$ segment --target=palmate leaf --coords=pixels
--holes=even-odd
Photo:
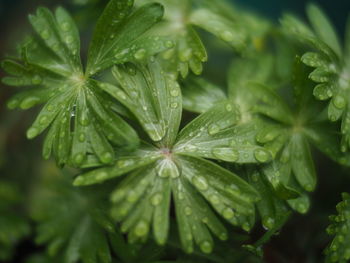
[[[0,222],[0,260],[4,262],[10,260],[13,254],[16,245],[24,238],[28,235],[30,231],[30,227],[29,223],[26,218],[19,210],[19,206],[22,201],[23,197],[20,193],[15,184],[2,180],[0,183],[0,215],[1,213]]]
[[[350,129],[348,100],[350,83],[348,74],[350,62],[347,56],[347,49],[343,48],[333,27],[328,18],[319,7],[310,4],[307,9],[308,18],[313,28],[311,28],[296,19],[286,18],[283,21],[285,28],[293,32],[299,38],[312,47],[313,49],[303,55],[301,59],[305,65],[315,68],[313,72],[310,73],[309,78],[317,83],[313,93],[316,98],[320,100],[330,100],[328,106],[328,118],[334,122],[340,119],[342,123],[341,128],[341,132],[343,136],[341,144],[341,150],[346,152],[349,147],[350,139],[349,131]],[[302,26],[303,30],[299,30]],[[302,25],[297,28],[297,25]]]
[[[157,69],[157,64],[151,64],[138,68],[132,67],[135,71],[130,75],[128,66],[119,70],[120,76],[125,83],[121,83],[121,88],[112,85],[104,86],[105,90],[112,95],[119,96],[125,95],[124,104],[132,111],[142,124],[142,118],[148,117],[153,111],[155,116],[160,116],[159,120],[170,122],[166,127],[165,134],[172,134],[167,141],[155,142],[156,147],[141,148],[134,153],[128,155],[121,154],[113,166],[98,168],[90,171],[77,177],[73,183],[78,186],[95,184],[120,175],[127,174],[110,197],[113,203],[112,216],[120,222],[122,231],[128,233],[129,242],[145,241],[152,229],[154,237],[158,244],[163,245],[167,241],[169,225],[170,207],[171,199],[175,202],[176,217],[179,224],[180,239],[184,249],[188,252],[192,252],[196,243],[204,253],[210,253],[213,247],[213,242],[210,231],[223,240],[227,238],[226,230],[212,211],[208,203],[223,217],[231,223],[249,231],[254,223],[254,203],[258,200],[259,196],[251,186],[236,175],[209,161],[196,157],[187,155],[178,149],[179,144],[175,141],[178,124],[171,124],[172,120],[176,123],[180,117],[181,109],[174,113],[168,110],[172,110],[170,100],[177,98],[181,103],[181,92],[171,95],[168,85],[164,85],[164,77]],[[223,106],[214,108],[203,114],[187,126],[182,134],[186,134],[194,127],[193,131],[200,130],[200,125],[211,117],[218,119],[224,115],[224,120],[234,124],[235,118],[232,104],[223,104]],[[137,97],[143,105],[147,103],[151,108],[146,112],[138,113],[132,100],[127,97],[136,87],[140,87],[139,92],[146,92]],[[126,83],[139,83],[145,79],[151,84],[154,80],[155,85],[129,85]],[[154,88],[150,94],[146,94],[147,88]],[[227,141],[223,134],[220,139]],[[164,105],[159,112],[159,105]],[[209,138],[204,136],[203,141]],[[159,63],[156,61],[148,63]],[[231,133],[230,138],[234,138]]]
[[[185,127],[180,133],[179,137],[174,149],[177,153],[200,157],[210,158],[224,161],[242,163],[264,163],[271,160],[271,154],[262,147],[256,144],[255,138],[258,126],[258,122],[237,125],[240,119],[240,114],[239,109],[232,103],[228,101],[221,103],[202,114]]]
[[[156,37],[151,38],[143,34],[148,30],[162,18],[163,14],[163,8],[160,4],[152,3],[144,5],[132,12],[133,0],[109,1],[109,3],[98,20],[96,26],[91,44],[89,48],[88,57],[87,71],[89,75],[93,75],[98,72],[115,64],[123,63],[129,61],[136,60],[142,60],[156,53],[173,46],[171,41]]]
[[[103,84],[99,87],[117,99],[132,112],[139,121],[143,128],[148,134],[152,141],[157,142],[165,147],[169,147],[175,140],[178,130],[181,118],[182,107],[181,92],[180,87],[176,80],[174,75],[163,71],[158,60],[152,58],[145,65],[127,64],[119,67],[115,67],[113,71],[115,78],[118,82],[118,86]]]
[[[350,249],[349,242],[350,236],[349,232],[350,226],[350,197],[348,193],[343,193],[342,196],[343,200],[339,203],[338,203],[336,207],[338,214],[330,216],[331,223],[327,230],[328,234],[334,236],[333,240],[325,250],[326,258],[326,262],[337,262],[344,263],[349,261],[350,257]]]
[[[214,2],[209,0],[192,0],[198,7],[193,10],[190,17],[190,22],[195,25],[211,33],[227,43],[229,45],[236,51],[249,55],[255,54],[257,50],[260,51],[264,49],[265,41],[265,37],[271,26],[269,22],[255,14],[252,14],[244,10],[237,9],[225,1],[219,0]]]
[[[200,77],[188,77],[183,84],[183,108],[186,110],[197,113],[203,113],[205,112],[218,103],[222,101],[227,99],[226,95],[223,90],[219,87]]]
[[[163,11],[159,4],[151,4],[143,6],[131,13],[133,1],[123,1],[111,0],[105,9],[98,22],[88,54],[87,73],[83,72],[80,57],[80,48],[78,31],[71,17],[63,8],[58,8],[54,16],[47,8],[39,8],[36,14],[29,17],[37,35],[22,46],[21,57],[18,61],[6,60],[2,63],[4,70],[12,76],[3,78],[3,83],[14,86],[35,86],[16,95],[8,103],[9,107],[26,109],[41,103],[46,103],[27,133],[27,137],[31,139],[48,129],[43,148],[43,156],[48,159],[53,152],[59,166],[68,163],[79,167],[85,160],[88,155],[95,155],[103,163],[110,163],[114,158],[114,152],[112,146],[116,145],[135,149],[138,143],[137,133],[122,119],[113,112],[113,99],[101,89],[102,82],[93,79],[92,76],[102,70],[115,64],[144,59],[166,49],[169,45],[168,41],[160,38],[157,39],[142,35],[162,17]]]
[[[164,36],[168,39],[172,40],[176,45],[162,54],[162,58],[163,62],[162,65],[165,70],[169,72],[179,72],[184,79],[187,76],[190,70],[195,74],[200,75],[203,67],[201,63],[207,61],[207,54],[204,46],[199,36],[190,23],[189,18],[192,6],[192,0],[182,0],[178,1],[174,0],[161,0],[158,2],[165,6],[165,12],[163,21],[156,26],[152,30],[154,34]],[[136,1],[143,4],[145,1]],[[153,0],[147,0],[146,2],[150,2]]]
[[[237,176],[207,161],[191,157],[175,157],[174,164],[170,165],[173,161],[161,160],[146,168],[137,170],[123,180],[111,197],[114,204],[112,214],[117,220],[122,222],[121,230],[129,233],[129,242],[146,239],[152,227],[154,237],[158,244],[162,245],[166,242],[169,228],[169,215],[171,192],[175,203],[176,214],[181,242],[185,251],[193,252],[193,242],[198,245],[204,253],[210,253],[213,246],[213,241],[208,229],[221,239],[227,239],[227,234],[225,229],[204,200],[205,199],[227,220],[233,224],[242,226],[247,231],[251,228],[254,222],[254,203],[258,197],[257,193],[245,182]],[[167,162],[168,167],[165,169],[163,162]]]
[[[61,176],[56,178],[47,178],[42,181],[39,190],[35,192],[33,204],[31,210],[32,217],[37,224],[37,231],[36,242],[39,244],[46,244],[48,253],[51,256],[62,255],[62,260],[67,263],[76,262],[100,262],[107,263],[111,262],[111,248],[108,240],[115,235],[114,226],[108,214],[108,203],[106,199],[107,192],[105,187],[90,189],[79,189],[71,186],[71,180],[65,176]],[[51,206],[54,202],[55,206]]]

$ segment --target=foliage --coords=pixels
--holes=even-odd
[[[0,259],[9,259],[17,243],[29,233],[31,222],[34,226],[35,243],[47,249],[29,257],[26,262],[103,263],[126,262],[261,262],[270,239],[280,231],[295,212],[307,215],[313,202],[310,195],[324,178],[319,178],[317,156],[322,155],[345,169],[350,165],[350,156],[347,150],[350,144],[349,108],[350,23],[347,27],[345,46],[341,45],[333,26],[320,8],[312,4],[308,5],[307,12],[311,27],[292,15],[284,15],[279,26],[260,16],[230,5],[224,1],[194,0],[165,0],[155,1],[110,0],[97,20],[90,42],[85,40],[86,33],[62,6],[53,11],[41,6],[28,18],[34,30],[19,46],[16,54],[3,60],[2,67],[7,74],[2,80],[4,84],[22,88],[7,103],[8,108],[25,110],[43,104],[34,122],[27,131],[27,137],[31,139],[46,131],[42,149],[43,158],[56,160],[57,171],[48,159],[44,171],[34,170],[39,175],[26,178],[24,183],[28,200],[21,200],[14,184],[0,183],[0,211],[6,215],[0,218]],[[326,262],[345,262],[349,259],[348,216],[349,196],[344,194],[343,200],[337,207],[339,215],[331,217],[332,223],[327,232],[336,236],[327,249]],[[219,55],[226,51],[224,61],[230,60],[230,66],[215,65],[226,77],[226,82],[203,70],[206,61],[212,67],[210,54]],[[29,206],[30,219],[12,209],[19,205]],[[98,6],[96,1],[73,1],[92,13],[91,5]],[[265,233],[258,232],[261,224]],[[328,106],[321,102],[330,99]]]

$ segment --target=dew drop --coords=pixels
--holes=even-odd
[[[213,194],[209,196],[209,201],[214,205],[216,205],[220,203],[220,199],[219,198],[216,194]]]
[[[123,168],[134,165],[134,160],[130,159],[126,160],[121,160],[117,161],[117,165],[119,168]]]
[[[263,149],[256,149],[254,152],[254,157],[255,157],[257,161],[262,163],[267,162],[271,159],[271,155],[267,150]]]
[[[42,83],[42,79],[40,75],[34,75],[31,81],[33,85],[38,85]]]
[[[202,176],[194,176],[192,179],[193,184],[200,190],[202,191],[206,191],[209,187],[206,179]]]
[[[79,140],[80,142],[84,142],[86,138],[85,133],[80,133],[79,136]]]
[[[42,116],[41,118],[40,116],[39,124],[43,125],[47,123],[48,119],[47,116]]]
[[[67,36],[65,39],[65,41],[67,44],[71,44],[74,40],[75,39],[71,36]]]
[[[273,218],[269,217],[265,217],[262,222],[264,228],[268,230],[268,229],[272,229],[273,228],[275,224],[275,220]]]
[[[190,145],[186,145],[184,148],[185,151],[188,152],[195,152],[199,149],[194,145],[188,144]]]
[[[188,206],[186,206],[184,210],[185,215],[190,216],[192,213],[192,209]]]
[[[138,222],[134,230],[135,235],[138,237],[142,237],[146,235],[147,235],[147,234],[149,230],[149,226],[147,222],[143,220],[142,220]]]
[[[212,124],[208,127],[208,131],[209,135],[213,135],[217,134],[220,130],[220,127],[216,124]]]
[[[81,153],[77,153],[79,154],[76,154],[74,158],[74,162],[77,164],[81,164],[84,159],[84,155]]]
[[[64,22],[60,24],[62,30],[66,32],[70,30],[71,26],[68,22]]]
[[[103,153],[101,157],[101,161],[104,163],[110,163],[112,161],[113,157],[113,156],[110,152],[107,152]]]
[[[171,89],[170,91],[170,95],[173,97],[178,97],[180,93],[179,89],[173,88],[175,89]]]
[[[170,107],[173,109],[176,109],[178,107],[178,103],[176,102],[172,102],[174,103],[171,103]]]
[[[225,109],[229,112],[231,112],[233,108],[231,104],[227,104],[225,107]]]
[[[239,158],[239,152],[236,150],[229,148],[214,148],[212,151],[213,155],[218,159],[230,162],[236,162]]]
[[[224,232],[220,234],[219,237],[220,240],[224,240],[223,241],[228,239],[228,234],[225,232]]]
[[[220,35],[221,39],[227,42],[230,42],[234,40],[234,36],[231,32],[227,31],[223,31]]]
[[[41,37],[45,40],[49,39],[51,35],[50,31],[49,31],[46,29],[44,30],[40,33]]]
[[[232,219],[234,216],[234,212],[231,208],[227,207],[222,211],[222,213],[223,217],[228,220]]]
[[[165,42],[165,46],[168,48],[170,48],[174,47],[174,42],[170,40],[168,40]]]
[[[135,59],[140,60],[142,60],[145,56],[146,54],[146,50],[144,49],[140,49],[136,51],[134,55]]]
[[[202,243],[201,241],[200,248],[203,253],[210,254],[212,252],[213,246],[209,241],[203,241]]]
[[[155,206],[157,206],[161,203],[163,198],[162,194],[158,193],[156,193],[151,197],[151,201],[150,199],[152,205]]]
[[[336,95],[332,101],[334,106],[338,109],[343,109],[346,105],[346,101],[343,96],[339,95],[337,95],[337,97]]]

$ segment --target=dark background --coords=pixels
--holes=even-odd
[[[273,238],[266,248],[266,261],[279,263],[290,262],[300,263],[305,262],[321,262],[323,249],[329,241],[325,231],[328,221],[327,216],[335,213],[335,206],[340,200],[340,193],[345,191],[350,192],[350,169],[343,168],[322,156],[315,153],[319,182],[316,192],[312,194],[313,203],[310,212],[306,215],[294,215],[283,229],[279,236]],[[5,138],[3,152],[0,156],[0,165],[5,161],[5,168],[11,166],[15,170],[28,174],[32,169],[30,162],[34,154],[40,157],[40,153],[32,149],[41,149],[37,142],[28,141],[24,137],[24,132],[32,118],[27,115],[17,112],[9,112],[5,107],[5,102],[13,90],[0,84],[0,139]],[[30,27],[26,16],[35,10],[38,5],[53,6],[60,4],[74,11],[81,7],[71,5],[70,1],[46,0],[0,0],[0,59],[13,50],[17,42]],[[305,17],[304,8],[308,1],[298,0],[242,0],[233,2],[270,18],[277,23],[281,14],[286,11]],[[327,13],[335,25],[341,37],[343,37],[347,16],[350,11],[350,0],[319,0],[314,2],[319,4]],[[39,250],[29,240],[19,246],[18,256],[13,262],[20,263],[20,257],[33,250]],[[88,26],[89,22],[80,21],[83,26]],[[0,77],[4,74],[0,70]],[[10,136],[1,136],[5,133]],[[17,167],[19,162],[22,167]],[[3,174],[0,169],[0,177]],[[82,38],[87,37],[82,34]]]

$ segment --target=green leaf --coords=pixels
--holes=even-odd
[[[191,14],[190,19],[191,23],[213,34],[229,44],[231,46],[239,51],[241,51],[246,47],[247,43],[247,34],[244,29],[240,24],[232,22],[232,21],[216,13],[209,9],[204,8],[200,8],[195,11]]]
[[[350,257],[349,237],[350,237],[349,233],[350,221],[349,215],[350,207],[350,197],[348,193],[343,193],[342,196],[343,200],[337,204],[336,209],[338,213],[337,215],[333,215],[329,217],[331,223],[327,229],[328,234],[334,236],[333,240],[331,242],[325,250],[326,258],[326,262],[337,262],[344,263],[349,261]]]
[[[337,35],[333,26],[326,15],[323,12],[317,5],[313,4],[309,4],[307,7],[307,14],[310,21],[319,38],[332,48],[338,56],[342,56],[342,49]]]
[[[103,182],[104,181],[127,173],[138,168],[142,167],[154,162],[161,157],[161,152],[156,151],[156,149],[145,146],[131,153],[123,154],[121,156],[117,156],[115,161],[113,165],[96,169],[78,176],[74,181],[74,185],[78,186],[85,185],[89,185]]]
[[[192,112],[201,113],[205,112],[218,103],[219,103],[227,98],[223,90],[219,87],[202,78],[190,77],[184,82],[183,95],[183,105],[184,109]]]
[[[259,200],[259,194],[246,182],[235,174],[231,173],[217,165],[204,159],[187,156],[181,156],[180,160],[181,160],[182,173],[193,186],[212,204],[214,209],[226,219],[230,222],[236,225],[241,225],[248,222],[239,222],[240,216],[254,216],[254,208],[253,203]]]
[[[81,69],[80,56],[80,44],[78,31],[73,20],[67,12],[61,7],[57,8],[54,16],[47,8],[39,7],[37,10],[36,15],[30,15],[29,19],[33,27],[45,44],[45,46],[55,53],[70,71],[79,73]]]
[[[299,197],[301,194],[290,186],[290,181],[292,180],[291,175],[291,165],[288,163],[283,163],[276,160],[263,168],[262,172],[265,176],[267,181],[269,182],[273,189],[275,193],[279,198],[284,200],[293,199]]]
[[[263,174],[255,170],[249,171],[249,181],[252,186],[260,193],[261,198],[256,205],[262,221],[262,225],[263,225],[265,229],[272,229],[277,225],[278,221],[288,210],[286,206],[282,200],[276,196],[274,192],[271,189]]]
[[[33,205],[31,209],[32,216],[37,225],[36,243],[43,245],[47,245],[48,254],[52,256],[59,255],[63,256],[63,262],[67,263],[81,261],[85,263],[94,262],[111,263],[111,257],[110,246],[108,241],[109,237],[114,235],[113,224],[107,212],[106,191],[106,187],[81,190],[71,186],[71,181],[66,177],[55,178],[51,177],[40,182],[38,190],[35,192]],[[56,203],[53,208],[52,203]]]
[[[310,139],[313,145],[330,158],[339,163],[343,165],[348,165],[350,162],[350,156],[341,152],[339,146],[340,142],[340,138],[339,134],[329,127],[330,126],[327,122],[322,124],[311,126],[304,130],[305,135]]]
[[[181,91],[179,85],[174,78],[174,76],[163,71],[159,62],[151,58],[146,65],[133,64],[129,64],[113,68],[114,75],[121,88],[115,86],[106,84],[100,85],[101,88],[117,99],[133,113],[139,121],[142,126],[152,140],[158,142],[167,147],[173,143],[176,137],[181,118],[182,106],[182,100]]]
[[[88,74],[92,75],[117,63],[123,63],[134,59],[138,60],[173,46],[173,43],[166,44],[165,40],[154,37],[145,37],[144,34],[147,31],[163,17],[163,9],[160,4],[154,3],[144,5],[132,12],[133,0],[111,0],[106,7],[97,22],[94,32],[91,44],[89,48],[87,70]]]
[[[236,125],[239,118],[238,110],[233,103],[227,101],[219,104],[199,116],[187,125],[180,133],[176,144],[173,150],[177,153],[200,157],[204,157],[232,162],[245,163],[263,163],[271,160],[271,154],[266,150],[255,143],[255,137],[258,126],[255,122],[240,125]]]
[[[229,97],[236,100],[239,103],[240,98],[243,96],[247,97],[249,92],[242,92],[249,84],[249,82],[266,83],[271,77],[273,70],[273,61],[271,56],[267,55],[260,55],[255,58],[234,59],[229,69],[228,78],[228,89]]]

